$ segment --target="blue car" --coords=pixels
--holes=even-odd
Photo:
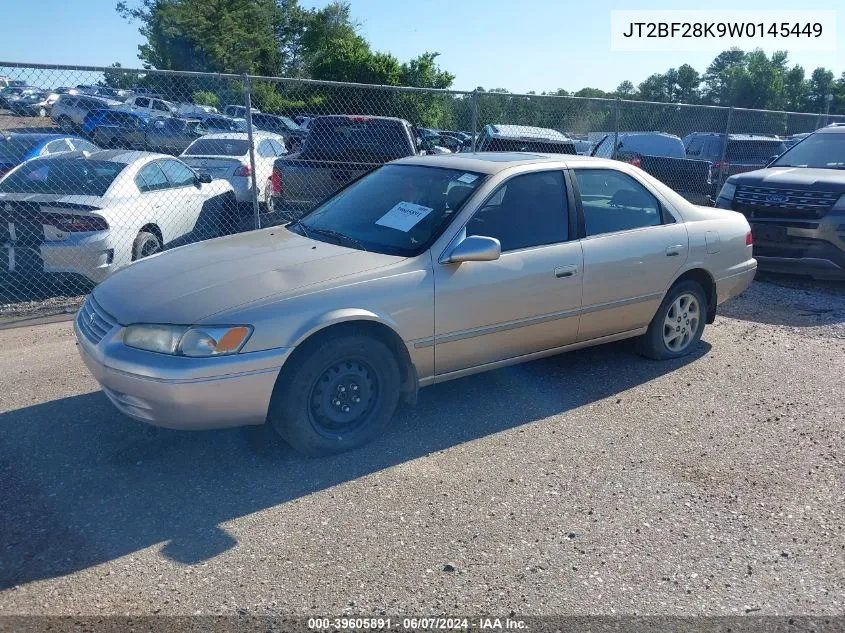
[[[107,109],[103,108],[90,111],[85,117],[81,127],[83,133],[103,148],[146,149],[146,132],[150,122],[149,117],[144,114],[123,110]]]
[[[43,133],[14,133],[4,136],[0,136],[0,177],[22,163],[30,159],[64,152],[77,151],[86,151],[93,152],[99,149],[96,145],[82,138],[63,134]]]

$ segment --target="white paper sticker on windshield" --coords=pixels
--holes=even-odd
[[[382,226],[399,230],[403,232],[407,232],[428,215],[434,209],[424,206],[415,204],[410,202],[402,201],[397,204],[378,220],[376,224]]]
[[[478,177],[477,175],[469,173],[465,173],[456,180],[463,183],[469,184],[475,181]]]

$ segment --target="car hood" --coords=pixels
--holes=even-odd
[[[845,170],[792,167],[772,167],[736,175],[729,178],[729,182],[737,185],[766,186],[788,188],[793,187],[845,192]]]
[[[122,324],[141,323],[195,324],[218,313],[271,297],[282,299],[306,292],[318,286],[402,261],[400,257],[367,252],[309,239],[278,226],[185,246],[138,261],[112,275],[96,288],[93,293],[99,304]]]

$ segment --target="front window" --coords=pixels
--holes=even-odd
[[[829,169],[845,169],[845,133],[815,133],[794,146],[771,165],[778,167],[803,167]]]
[[[24,193],[103,196],[120,172],[127,166],[123,163],[82,159],[42,159],[27,162],[0,182],[0,193]]]
[[[486,177],[481,174],[451,169],[413,165],[385,165],[351,184],[309,214],[301,222],[288,225],[292,230],[316,239],[381,253],[408,256],[418,255],[437,238]]]

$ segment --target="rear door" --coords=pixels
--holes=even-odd
[[[686,229],[645,185],[628,173],[608,167],[596,168],[583,167],[571,170],[578,190],[578,200],[585,227],[585,236],[581,241],[584,256],[583,303],[578,340],[584,341],[626,332],[647,326],[660,303],[665,291],[688,256],[688,239]]]

